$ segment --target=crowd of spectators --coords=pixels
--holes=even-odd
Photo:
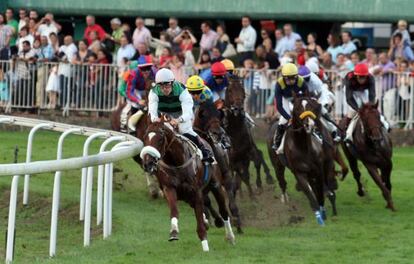
[[[65,96],[59,96],[69,94],[77,100],[81,95],[68,92],[70,82],[79,84],[79,80],[75,80],[73,71],[70,65],[79,65],[88,68],[80,86],[94,90],[92,98],[99,98],[104,88],[97,77],[105,72],[93,65],[116,65],[121,77],[130,63],[142,55],[150,56],[157,67],[168,67],[174,71],[178,81],[185,82],[188,76],[208,69],[212,63],[227,58],[234,58],[236,64],[245,69],[241,74],[244,78],[246,88],[250,94],[260,90],[269,90],[273,84],[271,81],[279,67],[287,62],[293,62],[299,65],[304,65],[310,60],[316,61],[321,68],[338,72],[342,76],[353,69],[356,63],[361,61],[368,64],[371,74],[382,76],[394,72],[414,72],[414,56],[411,46],[411,41],[406,22],[402,20],[398,22],[398,27],[392,34],[388,51],[369,48],[364,51],[358,49],[349,31],[338,32],[329,34],[324,44],[315,33],[309,33],[305,38],[293,30],[292,24],[286,24],[282,27],[270,30],[266,27],[259,29],[253,28],[251,18],[247,16],[241,17],[241,31],[235,39],[231,39],[226,33],[226,28],[224,24],[213,25],[210,21],[203,21],[200,26],[202,34],[200,39],[196,38],[191,28],[180,25],[178,19],[171,17],[168,22],[168,27],[155,36],[146,26],[142,17],[137,17],[133,26],[123,22],[118,17],[110,20],[110,32],[105,31],[104,26],[97,24],[94,16],[90,15],[86,16],[86,26],[82,39],[75,40],[71,35],[61,36],[62,27],[54,18],[53,14],[47,13],[42,17],[35,11],[21,8],[16,15],[12,9],[7,9],[4,14],[0,14],[0,60],[14,59],[15,65],[15,80],[19,87],[30,87],[30,82],[47,83],[46,87],[36,87],[27,98],[25,104],[41,105],[40,92],[43,88],[49,94],[47,106],[53,108],[64,103]],[[0,106],[8,100],[4,69],[0,68]],[[39,71],[42,62],[59,62],[53,67],[48,69],[46,73]],[[389,85],[383,89],[388,89],[408,81],[397,78],[396,80],[388,81]],[[30,78],[31,71],[37,66],[36,78]],[[326,51],[321,46],[327,46]]]

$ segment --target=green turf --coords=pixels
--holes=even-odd
[[[78,210],[80,171],[64,172],[62,180],[61,208],[58,233],[57,258],[48,259],[50,216],[53,179],[50,175],[37,175],[32,177],[30,188],[30,205],[26,208],[21,207],[21,194],[17,214],[15,263],[319,263],[414,263],[414,213],[413,192],[414,148],[395,148],[394,153],[394,169],[392,175],[394,202],[398,211],[394,214],[384,208],[385,203],[378,189],[363,169],[363,177],[369,196],[361,199],[356,194],[356,185],[351,175],[341,184],[337,193],[339,216],[326,222],[326,226],[322,228],[317,225],[303,194],[294,191],[292,176],[288,174],[290,197],[305,208],[305,219],[302,223],[270,228],[245,227],[245,234],[237,236],[237,244],[233,247],[224,241],[224,229],[211,228],[208,233],[210,253],[203,253],[195,232],[195,219],[188,205],[180,203],[180,241],[172,243],[167,242],[169,227],[168,209],[164,200],[153,201],[148,197],[143,176],[133,161],[129,160],[118,163],[116,167],[122,169],[115,178],[113,234],[107,241],[102,240],[102,227],[97,227],[93,218],[93,239],[89,248],[83,248],[83,225],[78,220]],[[0,132],[0,163],[12,162],[15,144],[19,146],[19,162],[25,161],[27,132]],[[33,160],[51,159],[55,157],[58,134],[50,132],[40,132],[35,139]],[[8,203],[11,177],[1,177],[0,188],[2,192],[0,208],[0,257],[4,257],[4,235],[7,225]],[[65,144],[64,156],[69,157],[81,154],[84,137],[71,136]],[[99,144],[93,144],[93,154],[99,148]],[[20,178],[20,194],[22,189],[23,178]],[[95,217],[95,196],[92,213]],[[260,149],[265,150],[265,144],[260,144]],[[278,204],[279,200],[275,199],[273,203]],[[279,188],[274,191],[279,194]]]

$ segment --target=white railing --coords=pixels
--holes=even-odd
[[[32,128],[29,134],[26,159],[26,163],[8,164],[0,165],[0,176],[9,176],[14,175],[12,180],[8,221],[8,227],[6,243],[6,263],[13,261],[15,225],[17,200],[18,182],[20,175],[25,175],[23,204],[28,204],[29,200],[29,185],[30,175],[35,174],[53,172],[55,173],[51,221],[50,240],[50,244],[49,255],[52,257],[56,255],[57,226],[60,195],[60,180],[62,171],[81,169],[87,171],[87,175],[82,174],[81,189],[81,195],[80,206],[84,209],[80,213],[80,218],[84,220],[84,247],[89,246],[90,242],[91,211],[93,176],[93,167],[98,166],[97,206],[98,224],[99,226],[103,219],[104,230],[103,237],[106,238],[111,234],[112,218],[112,188],[113,162],[118,161],[138,155],[144,144],[135,137],[117,132],[39,120],[19,117],[0,115],[0,123],[31,127]],[[59,132],[63,132],[59,138],[57,149],[57,160],[52,160],[31,162],[31,152],[35,133],[41,129],[46,129]],[[63,145],[64,139],[71,134],[77,134],[89,136],[84,145],[84,155],[81,157],[62,159]],[[102,138],[106,139],[101,146],[99,154],[89,155],[88,150],[90,142],[97,138]],[[111,151],[106,150],[109,144],[114,142],[121,142],[113,147]]]

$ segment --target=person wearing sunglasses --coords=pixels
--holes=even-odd
[[[358,63],[360,64],[355,65],[354,71],[349,72],[344,79],[345,87],[346,101],[348,105],[348,111],[346,119],[346,136],[344,140],[347,143],[352,142],[352,135],[354,130],[357,123],[357,118],[353,118],[358,114],[358,109],[364,104],[368,102],[374,104],[376,99],[375,79],[369,72],[367,64],[363,63]],[[382,114],[380,116],[380,120],[384,128],[389,132],[389,125]]]
[[[178,127],[178,132],[193,142],[201,151],[203,155],[202,161],[209,164],[213,162],[214,160],[212,152],[203,144],[199,136],[193,129],[192,124],[194,117],[193,108],[194,104],[192,96],[183,84],[175,80],[175,76],[171,70],[166,68],[162,68],[156,73],[155,80],[156,84],[150,91],[148,98],[148,111],[150,116],[151,122],[161,122],[159,115],[162,114],[172,118],[169,122],[173,127]]]
[[[330,117],[328,109],[331,107],[330,102],[330,92],[327,86],[321,81],[319,77],[306,66],[300,66],[298,72],[300,77],[301,75],[308,86],[309,92],[313,96],[317,99],[319,104],[321,104],[322,108],[321,110],[322,116],[321,122],[327,129],[331,133],[332,137],[335,142],[339,142],[341,139],[338,133],[337,128],[333,123],[333,119]]]
[[[127,75],[126,80],[127,85],[126,88],[126,98],[127,104],[122,111],[123,115],[121,115],[121,127],[125,127],[126,120],[129,110],[129,108],[131,112],[131,116],[128,121],[128,127],[131,132],[134,132],[136,124],[144,113],[147,102],[146,101],[147,94],[151,87],[151,86],[155,79],[156,69],[152,62],[152,56],[147,56],[141,55],[137,61],[138,63],[136,68],[130,70]]]
[[[291,109],[293,109],[293,103],[292,105],[293,96],[293,92],[296,94],[304,94],[308,91],[308,87],[305,81],[302,77],[298,75],[298,69],[296,65],[292,63],[288,63],[283,66],[281,70],[282,76],[277,80],[275,90],[275,94],[277,109],[281,116],[279,120],[277,129],[275,135],[273,139],[273,144],[272,148],[275,150],[278,150],[278,154],[283,153],[279,149],[283,136],[288,126],[289,122],[291,118]]]

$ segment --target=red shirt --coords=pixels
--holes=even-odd
[[[305,65],[306,60],[305,59],[305,51],[307,50],[303,49],[299,52],[301,53],[298,53],[297,57],[297,61],[298,65],[302,65],[301,66]]]
[[[84,39],[86,39],[88,43],[88,47],[92,42],[92,41],[89,36],[89,33],[93,31],[95,31],[98,33],[98,37],[101,41],[105,39],[106,32],[104,30],[100,25],[96,24],[94,24],[94,25],[86,27],[84,33]]]

